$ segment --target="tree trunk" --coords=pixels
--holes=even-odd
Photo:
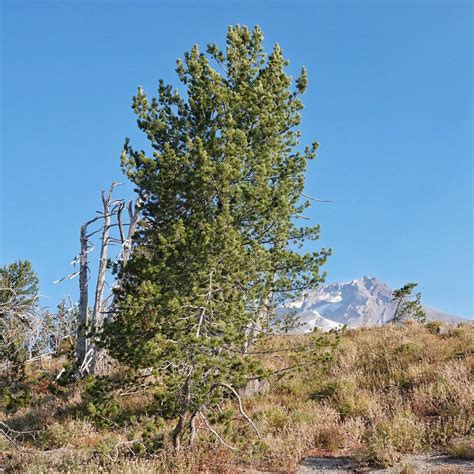
[[[78,318],[79,318],[79,324],[77,332],[77,358],[78,366],[81,367],[85,360],[88,350],[88,343],[87,332],[89,328],[88,299],[88,258],[87,254],[88,250],[88,241],[87,230],[88,222],[80,228],[80,261],[79,282],[80,292]]]
[[[104,222],[102,231],[101,246],[100,252],[98,273],[95,294],[95,299],[92,320],[92,330],[95,331],[101,326],[102,313],[103,309],[103,295],[105,284],[107,265],[108,242],[111,218],[110,203],[111,193],[113,188],[112,186],[106,198],[102,191],[102,199],[104,211]]]

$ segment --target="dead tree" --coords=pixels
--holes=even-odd
[[[103,216],[104,220],[102,228],[102,233],[100,250],[99,263],[95,293],[95,297],[91,324],[93,332],[100,324],[100,319],[102,315],[103,299],[107,267],[107,260],[109,237],[111,221],[111,216],[114,211],[110,209],[110,203],[113,187],[111,187],[106,197],[102,190],[101,195],[103,207]],[[122,208],[123,202],[119,202],[117,205]]]
[[[137,199],[135,202],[129,201],[128,206],[129,223],[128,228],[127,236],[124,237],[123,223],[121,217],[121,212],[118,213],[118,220],[122,245],[121,260],[124,265],[129,259],[131,254],[133,237],[137,229],[138,222],[139,218],[141,205],[142,203],[141,199]]]
[[[116,216],[117,224],[110,224],[110,219],[104,223],[101,244],[101,250],[97,282],[95,296],[95,302],[93,320],[93,327],[96,334],[100,329],[106,317],[112,314],[114,298],[112,292],[108,305],[103,295],[104,291],[107,263],[107,251],[109,243],[120,243],[121,249],[118,258],[123,266],[129,260],[131,253],[133,236],[136,231],[139,218],[141,201],[139,199],[134,202],[129,201],[128,205],[129,223],[124,225],[122,215],[126,204],[122,201],[114,208],[110,214]],[[90,372],[94,374],[103,374],[107,372],[108,364],[108,359],[106,351],[95,346],[92,351],[91,360]],[[119,232],[119,239],[113,238],[109,239],[109,230],[113,225],[117,225]],[[102,195],[104,205],[104,209],[110,207],[110,195],[108,200]],[[128,230],[125,234],[124,226],[128,226]],[[120,284],[118,280],[116,287]]]
[[[94,338],[101,329],[104,319],[104,315],[110,314],[110,309],[113,305],[113,292],[106,296],[105,291],[107,283],[108,257],[110,245],[120,244],[120,250],[115,258],[123,264],[127,262],[130,257],[132,249],[132,240],[137,228],[139,218],[141,202],[138,198],[135,202],[130,201],[127,206],[123,199],[112,200],[113,190],[121,184],[113,182],[107,193],[101,191],[102,211],[97,211],[98,215],[84,223],[80,229],[80,254],[73,260],[73,264],[79,263],[79,271],[57,281],[69,280],[79,274],[79,288],[78,323],[76,350],[76,357],[77,377],[103,370],[103,363],[106,357],[104,351],[100,350],[94,342]],[[91,238],[100,233],[101,234],[99,246],[99,257],[96,284],[95,285],[92,312],[89,306],[89,283],[90,277],[89,254],[94,248],[91,242]],[[123,223],[123,211],[127,207],[128,211],[129,223]],[[101,226],[97,229],[89,231],[90,226],[101,220]],[[111,232],[113,228],[118,229],[118,237],[114,237]]]
[[[90,324],[89,318],[88,297],[88,255],[89,249],[88,247],[89,237],[87,233],[88,226],[100,218],[96,218],[88,221],[81,226],[80,233],[79,277],[79,286],[80,290],[79,299],[78,318],[79,322],[77,332],[77,340],[76,349],[78,362],[82,365],[86,358],[89,351],[87,334]]]
[[[90,332],[95,330],[97,323],[97,317],[101,310],[103,291],[105,284],[107,258],[108,238],[110,227],[111,216],[114,211],[110,206],[112,193],[114,189],[118,184],[113,182],[106,197],[103,190],[101,194],[103,206],[103,211],[99,215],[83,224],[80,230],[79,279],[79,309],[78,314],[79,322],[77,334],[77,361],[80,375],[86,370],[91,361],[91,357],[93,350],[90,339]],[[94,234],[99,233],[101,229],[88,233],[88,229],[90,225],[101,219],[103,220],[101,245],[98,276],[96,285],[95,298],[93,310],[91,318],[89,314],[89,274],[88,253],[93,249],[89,247],[89,240]]]

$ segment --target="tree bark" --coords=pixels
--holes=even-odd
[[[84,363],[88,350],[88,343],[87,332],[89,328],[88,299],[88,245],[88,240],[87,231],[88,223],[85,223],[80,230],[80,254],[79,261],[80,265],[79,278],[79,283],[80,291],[78,316],[79,322],[77,333],[77,360],[79,368]]]
[[[101,323],[103,307],[103,296],[105,284],[107,265],[108,244],[110,228],[111,218],[110,200],[113,189],[115,187],[115,183],[113,183],[106,197],[103,191],[101,194],[103,206],[104,220],[102,231],[99,265],[96,285],[94,306],[92,318],[92,330],[95,331],[100,327]]]

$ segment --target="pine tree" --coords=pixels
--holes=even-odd
[[[402,288],[398,289],[393,292],[393,300],[396,304],[395,312],[390,322],[398,323],[404,320],[411,318],[419,322],[425,322],[426,316],[421,304],[421,293],[418,293],[412,296],[412,291],[417,285],[417,283],[407,283]]]
[[[115,315],[105,324],[103,342],[113,357],[135,369],[153,368],[161,381],[155,393],[164,416],[175,417],[174,443],[178,448],[183,438],[193,439],[196,422],[200,423],[221,439],[212,427],[213,410],[224,397],[238,397],[238,389],[248,381],[262,375],[263,371],[249,349],[256,339],[267,332],[276,305],[321,282],[320,268],[330,251],[303,253],[296,251],[305,241],[318,239],[319,227],[300,226],[302,214],[310,201],[301,201],[307,162],[315,157],[318,142],[299,150],[301,98],[308,84],[305,69],[293,83],[285,71],[288,62],[277,44],[268,56],[263,49],[261,29],[236,26],[228,29],[225,51],[212,44],[203,54],[196,45],[178,61],[177,70],[183,94],[160,81],[156,98],[149,99],[141,87],[133,100],[133,109],[138,118],[138,125],[150,142],[152,153],[133,149],[126,139],[122,159],[125,173],[136,186],[143,204],[143,214],[131,259],[119,272],[120,281],[115,300]]]

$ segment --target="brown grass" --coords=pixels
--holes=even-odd
[[[20,440],[16,448],[4,439],[0,443],[0,466],[12,471],[33,472],[140,472],[251,472],[256,470],[286,472],[294,472],[301,460],[309,454],[350,455],[362,462],[388,466],[411,453],[444,452],[461,458],[472,459],[472,445],[467,438],[473,423],[473,326],[453,327],[410,325],[401,327],[390,326],[346,331],[343,335],[336,359],[329,371],[324,372],[316,365],[300,373],[294,372],[271,380],[268,393],[244,401],[246,411],[258,426],[262,436],[259,440],[250,426],[241,419],[235,420],[231,430],[226,431],[224,426],[216,428],[237,451],[231,451],[219,444],[207,430],[200,430],[200,439],[193,449],[184,451],[178,456],[166,447],[154,454],[144,454],[140,448],[151,434],[147,426],[157,422],[145,409],[150,400],[138,394],[121,401],[123,408],[138,413],[142,405],[144,413],[128,422],[109,428],[96,428],[76,409],[80,401],[81,388],[77,387],[57,398],[37,388],[34,403],[13,413],[2,413],[1,418],[17,431],[38,430],[38,435]],[[264,362],[272,368],[281,368],[286,362],[280,352],[279,358],[267,357]],[[271,343],[283,345],[291,343],[292,338],[282,338]],[[166,433],[167,425],[159,429]]]

